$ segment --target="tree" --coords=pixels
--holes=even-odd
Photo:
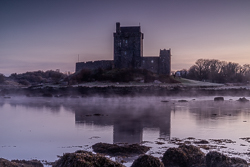
[[[0,85],[2,82],[3,84],[5,80],[5,76],[4,75],[0,73]]]

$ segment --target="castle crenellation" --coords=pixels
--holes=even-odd
[[[171,50],[165,50],[167,49],[160,50],[159,57],[143,57],[143,43],[144,35],[141,31],[141,27],[139,26],[121,27],[119,21],[116,24],[116,31],[113,35],[114,39],[114,60],[104,60],[84,62],[80,62],[76,63],[76,72],[82,69],[89,69],[91,70],[100,68],[105,69],[110,69],[115,68],[120,69],[127,68],[142,69],[146,69],[155,73],[162,74],[170,75],[171,69]]]

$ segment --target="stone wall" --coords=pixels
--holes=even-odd
[[[77,72],[81,70],[81,69],[85,69],[94,70],[99,68],[104,69],[112,69],[113,65],[113,60],[101,60],[99,61],[95,61],[91,62],[93,61],[85,62],[80,62],[76,63],[76,69],[75,71]]]
[[[142,60],[142,64],[141,68],[144,69],[146,69],[154,73],[158,73],[159,67],[159,57],[143,57]]]

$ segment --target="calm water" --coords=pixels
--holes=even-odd
[[[142,143],[153,148],[147,153],[157,157],[161,157],[168,147],[178,147],[171,140],[178,138],[184,141],[194,141],[200,139],[206,139],[213,145],[215,150],[234,156],[242,157],[249,161],[249,157],[246,153],[250,150],[249,143],[239,138],[250,137],[250,102],[244,103],[236,101],[239,97],[225,97],[225,102],[214,102],[212,97],[155,97],[113,97],[112,98],[96,97],[68,99],[60,98],[45,98],[11,97],[10,99],[0,98],[0,157],[8,159],[35,159],[51,161],[55,161],[58,155],[68,152],[73,152],[80,149],[91,151],[91,146],[97,142],[116,143]],[[227,142],[217,143],[211,139],[229,139],[234,142]],[[125,165],[129,166],[136,157],[128,158]],[[181,99],[189,100],[187,102],[177,102]],[[187,137],[192,137],[196,140],[188,140]],[[166,100],[170,102],[160,102]]]

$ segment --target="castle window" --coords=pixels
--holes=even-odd
[[[118,46],[121,47],[121,41],[118,41]]]
[[[128,40],[126,39],[124,41],[123,40],[124,46],[128,46]]]
[[[151,60],[151,63],[154,63],[154,60]]]
[[[128,52],[124,51],[124,55],[127,55],[127,53]]]

